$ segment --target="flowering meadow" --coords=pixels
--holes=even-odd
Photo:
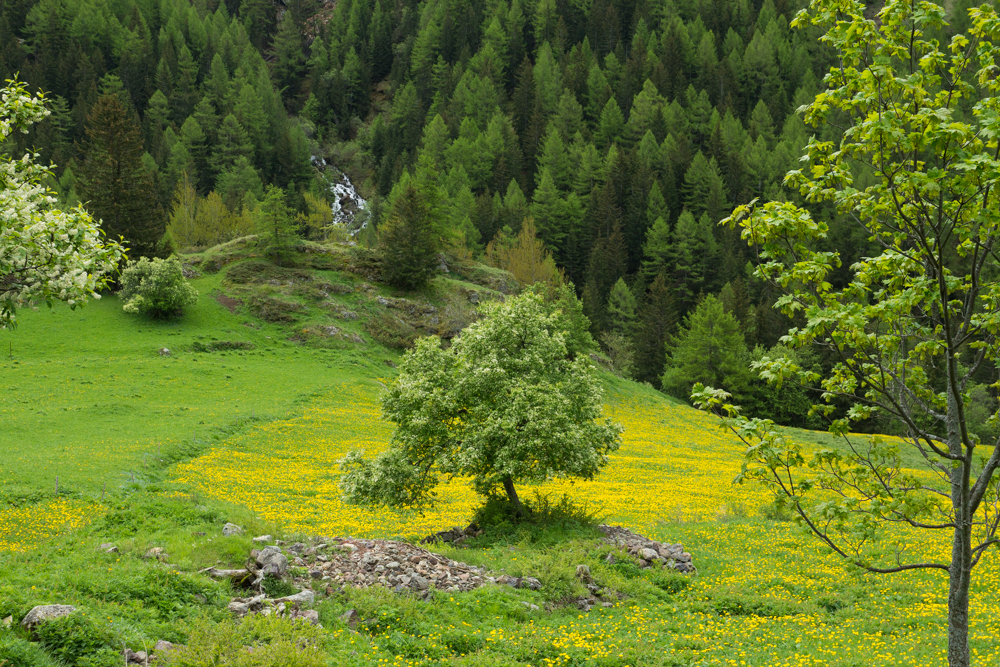
[[[59,498],[45,503],[0,509],[0,552],[24,552],[51,537],[80,528],[92,520],[98,508],[92,503]]]
[[[587,482],[554,481],[537,488],[541,493],[568,494],[606,518],[660,540],[681,541],[694,556],[700,572],[684,596],[650,606],[621,603],[614,609],[581,615],[568,622],[468,627],[484,644],[500,651],[542,644],[560,649],[551,655],[538,653],[539,664],[666,664],[745,665],[944,665],[945,578],[921,573],[880,576],[851,571],[793,523],[756,519],[768,499],[760,489],[732,485],[741,463],[741,445],[718,428],[714,418],[649,391],[610,394],[607,412],[625,426],[624,445],[597,479]],[[374,452],[387,445],[392,426],[380,420],[377,398],[381,382],[356,379],[322,395],[292,418],[259,426],[176,468],[174,482],[203,494],[247,506],[264,519],[295,533],[365,536],[418,536],[467,521],[478,499],[464,480],[452,480],[439,487],[439,505],[423,513],[365,509],[346,505],[339,500],[337,461],[352,447]],[[971,642],[983,665],[999,662],[1000,559],[991,554],[977,571]],[[480,564],[518,566],[489,553],[476,557],[471,549],[455,557],[481,559]],[[408,658],[386,659],[374,639],[371,657],[392,664],[419,664]],[[430,648],[434,633],[413,632],[412,640]],[[909,550],[934,552],[936,547],[913,540]],[[432,650],[423,654],[426,664],[435,663]]]

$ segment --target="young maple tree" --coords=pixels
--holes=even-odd
[[[761,376],[775,382],[794,381],[818,389],[824,400],[813,409],[830,418],[832,434],[844,439],[842,449],[808,452],[775,429],[771,421],[744,417],[723,390],[696,386],[693,397],[701,407],[718,411],[747,446],[743,479],[765,482],[828,547],[860,567],[879,574],[919,569],[943,572],[948,578],[948,657],[951,667],[969,666],[969,591],[974,567],[998,541],[1000,440],[985,442],[969,430],[970,382],[980,370],[995,375],[1000,349],[1000,141],[1000,84],[997,61],[1000,20],[992,6],[970,9],[971,27],[942,46],[936,37],[945,25],[945,8],[926,1],[889,0],[876,16],[866,19],[864,3],[844,0],[815,0],[793,22],[827,30],[822,39],[837,50],[839,59],[826,78],[827,87],[805,110],[806,122],[844,124],[839,141],[809,140],[805,169],[790,172],[785,180],[810,202],[829,201],[862,228],[878,251],[849,266],[850,279],[842,288],[832,284],[834,271],[841,266],[840,254],[826,243],[828,226],[802,207],[784,201],[738,207],[728,222],[742,225],[742,235],[760,254],[756,274],[784,291],[776,306],[800,323],[782,339],[789,347],[825,347],[837,363],[824,375],[799,367],[788,357],[765,359],[754,365]],[[848,438],[850,424],[880,414],[900,422],[905,430],[903,446],[878,437]],[[932,534],[947,536],[951,552],[933,560],[907,554],[905,535],[913,530],[934,545]],[[893,557],[873,548],[881,539],[899,540]],[[836,414],[834,401],[847,401],[851,406],[843,416]],[[862,172],[873,176],[860,186]]]

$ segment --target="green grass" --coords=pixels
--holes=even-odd
[[[137,651],[161,639],[190,645],[176,665],[592,665],[611,667],[658,665],[943,665],[943,580],[935,574],[877,577],[847,570],[793,524],[744,515],[724,521],[664,522],[650,527],[650,537],[684,544],[694,553],[699,572],[694,578],[641,570],[628,562],[607,563],[611,548],[582,520],[516,528],[502,522],[465,548],[434,547],[453,558],[516,576],[533,575],[544,583],[540,592],[490,586],[464,595],[436,592],[429,601],[380,589],[332,591],[317,602],[324,630],[264,618],[237,624],[224,609],[233,592],[196,572],[211,565],[241,566],[257,533],[283,534],[281,524],[265,522],[247,508],[197,496],[171,498],[168,479],[175,464],[214,446],[238,447],[251,425],[297,416],[318,403],[316,397],[373,382],[394,372],[385,363],[398,355],[378,345],[297,335],[301,330],[330,324],[364,336],[364,321],[380,311],[375,294],[424,300],[444,309],[460,290],[484,289],[451,276],[416,294],[395,294],[380,285],[363,291],[364,278],[327,267],[316,278],[346,288],[321,298],[302,285],[243,284],[244,289],[294,302],[305,308],[293,323],[267,324],[240,307],[233,313],[214,298],[216,289],[236,294],[225,268],[192,281],[203,297],[177,322],[158,322],[125,315],[113,296],[74,312],[65,308],[22,313],[17,331],[0,333],[0,512],[13,507],[42,512],[52,499],[57,475],[62,497],[88,503],[89,523],[46,539],[24,553],[0,553],[0,617],[19,619],[35,604],[68,603],[81,608],[78,617],[52,625],[41,637],[0,625],[0,666],[54,667],[118,665],[123,644]],[[973,646],[984,666],[1000,659],[995,637],[1000,633],[997,558],[988,558],[974,585]],[[581,613],[573,601],[589,593],[574,572],[579,564],[589,565],[595,582],[618,602]],[[609,403],[633,399],[679,405],[651,389],[608,376]],[[207,260],[239,261],[239,247],[207,252]],[[246,536],[222,537],[220,527],[229,520],[246,527]],[[354,608],[363,621],[353,633],[338,618]],[[167,563],[141,558],[151,546],[164,547]],[[491,271],[464,271],[482,282],[500,281]],[[339,307],[359,313],[359,320],[343,321],[333,314]],[[797,436],[821,446],[826,435],[795,431]],[[95,548],[104,541],[117,543],[120,552],[110,555]],[[249,343],[253,349],[226,349],[225,342]]]

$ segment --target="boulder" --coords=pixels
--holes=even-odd
[[[21,622],[22,627],[29,629],[45,621],[70,615],[76,611],[76,608],[70,605],[39,605],[31,609]]]
[[[269,546],[262,550],[255,559],[262,570],[260,571],[266,576],[280,577],[284,576],[288,569],[289,563],[287,558],[278,547]]]
[[[274,600],[275,603],[293,604],[302,607],[311,607],[315,601],[315,593],[310,590],[303,590],[293,595],[280,598]]]
[[[659,558],[659,553],[655,549],[649,548],[641,548],[639,552],[640,557],[645,560],[650,562],[655,561]]]
[[[108,553],[116,553],[119,551],[117,546],[112,543],[104,543],[98,546],[98,550]]]
[[[231,523],[226,523],[221,531],[224,536],[229,536],[240,535],[244,534],[243,528],[235,524]]]
[[[179,647],[174,645],[174,644],[165,640],[158,640],[155,644],[153,650],[157,655],[161,655],[168,652],[179,649]]]

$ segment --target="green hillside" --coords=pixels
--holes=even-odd
[[[391,427],[379,421],[376,398],[400,354],[375,340],[372,322],[396,322],[397,331],[443,325],[444,313],[475,291],[488,299],[501,275],[466,265],[467,280],[451,271],[417,293],[395,292],[361,275],[358,256],[342,248],[327,254],[298,254],[296,267],[275,267],[233,249],[186,257],[201,299],[182,319],[166,323],[125,314],[113,295],[73,312],[63,307],[22,313],[18,330],[2,333],[6,357],[0,365],[0,414],[4,423],[0,523],[0,617],[19,619],[35,604],[71,603],[82,611],[41,637],[0,626],[0,659],[11,665],[120,665],[122,643],[137,652],[161,639],[189,646],[176,664],[305,665],[869,665],[943,665],[943,588],[931,573],[876,578],[848,570],[772,507],[758,489],[731,486],[741,452],[706,416],[641,385],[606,375],[607,410],[626,427],[625,445],[595,482],[542,486],[553,503],[565,492],[581,507],[657,540],[684,544],[699,571],[693,576],[639,569],[626,560],[609,566],[605,556],[614,551],[593,528],[555,509],[547,526],[499,524],[460,547],[441,545],[432,550],[494,572],[540,579],[540,591],[489,585],[467,593],[436,592],[427,598],[377,587],[322,591],[316,603],[323,629],[273,618],[234,624],[225,607],[235,592],[197,572],[208,566],[242,566],[254,535],[268,533],[289,541],[319,534],[416,538],[469,520],[478,501],[460,479],[442,488],[442,505],[425,514],[374,512],[342,505],[336,486],[336,461],[347,446],[384,447]],[[1000,562],[987,561],[973,598],[977,618],[989,619],[996,606]],[[987,663],[997,657],[995,619],[974,626],[972,645]],[[610,605],[583,612],[575,602],[590,595],[575,571],[584,564]],[[254,304],[264,298],[292,305],[292,321],[266,322]],[[150,547],[164,547],[170,564],[141,558]],[[248,261],[262,279],[242,283],[240,267]],[[221,537],[227,520],[246,528],[244,536]],[[341,616],[351,608],[360,616],[353,632]],[[119,553],[102,553],[97,545],[115,542]]]

